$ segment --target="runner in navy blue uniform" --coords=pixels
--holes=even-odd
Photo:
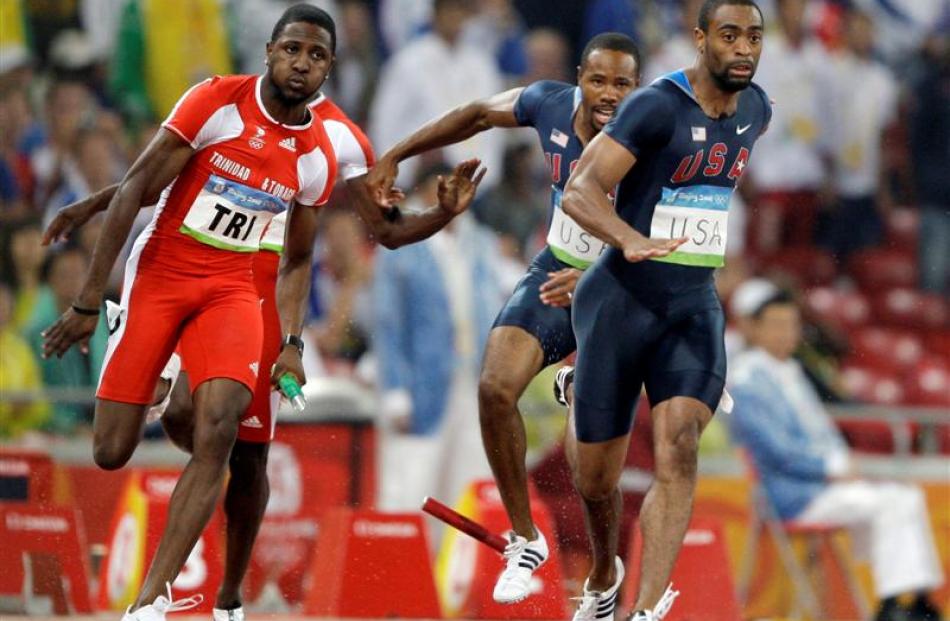
[[[620,103],[639,83],[639,51],[629,36],[607,32],[592,39],[585,48],[578,71],[578,86],[554,81],[542,81],[461,106],[432,121],[384,154],[366,178],[381,203],[391,187],[400,161],[435,148],[462,141],[479,132],[493,128],[534,127],[538,134],[552,175],[552,216],[546,248],[536,257],[498,318],[488,339],[479,386],[480,419],[484,446],[513,528],[506,554],[507,564],[496,585],[493,598],[502,603],[518,602],[528,596],[531,574],[548,559],[548,545],[534,525],[530,511],[525,463],[525,428],[516,404],[530,381],[543,367],[561,360],[576,349],[571,323],[571,297],[580,272],[598,258],[605,244],[583,230],[560,209],[562,190],[585,145],[604,127]]]
[[[627,99],[601,134],[586,148],[564,192],[563,209],[588,231],[610,246],[579,282],[575,295],[574,324],[578,353],[573,405],[576,439],[569,448],[574,457],[574,479],[585,509],[595,559],[575,620],[610,617],[624,570],[616,555],[621,498],[618,486],[637,400],[644,384],[652,408],[657,475],[641,509],[640,522],[644,542],[639,589],[633,621],[651,621],[664,617],[677,593],[666,587],[690,517],[696,476],[698,439],[721,399],[726,373],[723,312],[713,286],[713,269],[724,264],[729,197],[748,162],[753,144],[769,123],[772,106],[763,90],[751,82],[762,48],[763,16],[752,0],[705,0],[694,35],[698,54],[695,66],[665,76]],[[617,187],[616,209],[604,194]]]

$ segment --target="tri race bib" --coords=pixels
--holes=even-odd
[[[199,193],[185,217],[180,231],[203,243],[217,248],[238,252],[254,252],[259,249],[262,234],[274,216],[287,211],[288,203],[270,194],[212,174]]]
[[[561,205],[562,201],[562,191],[556,187],[552,187],[553,212],[548,235],[546,241],[555,257],[564,263],[583,270],[587,268],[598,258],[605,248],[605,243],[582,228],[569,216],[563,212]]]
[[[712,267],[723,267],[726,248],[728,211],[732,190],[726,187],[706,185],[697,185],[675,189],[663,188],[661,200],[656,205],[651,224],[650,239],[671,239],[685,237],[689,240],[668,256],[652,260],[691,266]]]

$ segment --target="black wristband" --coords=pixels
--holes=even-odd
[[[100,308],[91,309],[85,308],[80,307],[75,304],[71,304],[71,309],[77,314],[87,316],[96,316],[100,314],[101,310]]]
[[[284,338],[281,345],[281,351],[285,346],[291,345],[298,349],[298,351],[302,354],[304,350],[304,341],[299,336],[292,334],[287,334]]]
[[[398,222],[401,218],[401,212],[398,206],[395,205],[391,207],[383,210],[383,218],[387,221],[391,223]]]

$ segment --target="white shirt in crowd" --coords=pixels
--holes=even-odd
[[[379,85],[370,114],[370,135],[378,153],[382,153],[430,120],[455,107],[471,100],[489,96],[503,90],[503,85],[493,59],[480,49],[463,45],[450,46],[439,36],[431,33],[414,40],[392,57],[382,70]],[[447,164],[454,165],[467,158],[478,157],[488,169],[484,185],[492,185],[501,173],[504,137],[499,131],[488,131],[476,135],[462,143],[445,147],[443,151]],[[411,159],[400,166],[400,184],[406,187],[415,179],[416,162]]]
[[[822,134],[827,148],[834,161],[834,187],[842,197],[855,198],[876,194],[879,185],[881,161],[881,145],[883,132],[895,119],[897,111],[898,87],[888,68],[873,60],[858,58],[848,52],[835,57],[831,64],[827,92],[827,107],[822,116],[829,122]]]
[[[757,187],[765,191],[817,191],[823,183],[825,175],[821,149],[821,135],[826,130],[821,121],[821,101],[827,81],[827,71],[822,68],[830,63],[831,57],[818,42],[807,41],[796,49],[778,32],[768,40],[768,53],[762,55],[755,79],[775,102],[772,119],[768,130],[758,141],[748,171]]]

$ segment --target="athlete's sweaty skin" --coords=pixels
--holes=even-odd
[[[234,609],[241,606],[241,586],[269,496],[269,488],[266,473],[269,438],[242,439],[246,430],[243,426],[229,457],[229,476],[224,504],[227,521],[227,539],[224,577],[217,594],[215,608]],[[364,186],[364,177],[346,177],[352,204],[378,240],[388,247],[394,248],[427,237],[468,207],[484,174],[476,158],[462,163],[451,174],[440,180],[438,204],[421,211],[393,216],[392,207],[374,204]],[[170,405],[162,418],[162,424],[173,442],[188,453],[193,452],[196,418],[187,374],[183,372],[179,376]],[[114,185],[60,210],[44,232],[44,244],[65,240],[94,215],[106,209],[119,186]],[[312,108],[329,113],[341,122],[350,123],[331,102],[313,103]],[[366,153],[353,154],[347,151],[345,164],[364,167],[368,162]],[[158,380],[152,402],[160,403],[169,389],[168,380]],[[271,280],[262,294],[273,299],[275,282]],[[254,396],[270,406],[269,391],[261,397]],[[401,198],[401,193],[395,189],[390,197],[396,202]],[[269,416],[277,415],[268,411],[268,420],[263,421],[263,428],[270,429]],[[352,129],[360,135],[358,141],[365,138],[358,129]],[[147,204],[154,201],[146,197]]]
[[[551,360],[552,345],[544,345],[538,335],[522,327],[497,323],[488,336],[479,385],[480,422],[485,450],[514,532],[530,541],[538,536],[531,514],[527,487],[525,427],[516,403],[528,384]],[[395,181],[400,161],[433,149],[461,142],[477,133],[494,128],[513,128],[522,126],[515,109],[527,89],[518,88],[460,106],[428,123],[384,154],[368,176],[368,185],[378,202],[382,202]],[[639,84],[639,68],[635,54],[613,49],[599,49],[595,47],[577,69],[577,83],[582,93],[576,111],[562,126],[564,145],[577,139],[584,146],[596,136],[620,102]],[[539,286],[540,300],[546,305],[559,308],[570,308],[572,295],[582,270],[561,263],[545,271],[546,282]],[[569,318],[565,312],[564,322],[565,338],[571,340]],[[569,173],[569,161],[565,161],[562,183]],[[562,175],[560,162],[552,173]]]
[[[652,410],[656,464],[656,478],[644,502],[640,520],[644,543],[641,577],[635,609],[646,610],[656,605],[665,590],[689,520],[696,478],[698,438],[713,414],[708,402],[680,393],[658,399]],[[603,194],[624,181],[645,184],[649,176],[636,176],[643,166],[656,165],[655,178],[666,173],[654,161],[639,164],[629,145],[642,137],[609,128],[589,144],[565,189],[563,208],[582,226],[617,249],[600,265],[645,265],[655,272],[691,269],[701,279],[712,269],[683,267],[645,261],[677,251],[688,239],[650,239],[631,225],[632,218],[641,212],[618,215],[628,205],[612,205]],[[750,84],[761,50],[763,25],[760,10],[749,4],[730,4],[726,2],[714,9],[707,29],[696,27],[693,35],[699,58],[695,66],[685,70],[686,89],[691,87],[696,102],[710,124],[710,132],[726,132],[738,105],[741,91]],[[591,591],[607,589],[615,582],[614,557],[616,553],[620,503],[617,487],[629,439],[629,432],[603,441],[585,441],[579,434],[591,426],[582,419],[597,414],[597,394],[583,392],[583,361],[579,357],[574,402],[577,435],[569,440],[576,486],[583,499],[595,561],[588,582]],[[733,186],[735,179],[729,169],[710,164],[706,177],[729,174]],[[746,93],[749,109],[758,113],[767,102],[756,102],[757,93]],[[660,158],[664,148],[648,146],[642,146],[647,157]],[[584,343],[580,332],[584,317],[579,310],[575,327],[583,354]],[[587,277],[578,290],[578,305],[587,294]],[[597,355],[616,357],[614,352],[598,352],[588,359],[595,362]],[[633,98],[629,101],[634,112],[638,103],[650,100]],[[625,401],[617,417],[629,416]],[[663,318],[662,305],[649,312]],[[650,346],[658,350],[668,336]],[[672,116],[668,125],[684,122]],[[728,140],[737,143],[740,136],[732,135]],[[652,293],[638,288],[638,296]],[[740,138],[754,142],[754,135]],[[651,365],[649,358],[637,364]],[[717,182],[727,188],[725,179]],[[588,369],[588,375],[601,372]]]
[[[169,521],[133,609],[149,604],[165,591],[165,583],[173,581],[214,509],[237,432],[237,421],[251,399],[248,388],[235,380],[220,378],[204,382],[194,390],[195,424],[192,455],[171,497]],[[107,209],[105,225],[95,249],[89,273],[75,305],[89,310],[101,307],[107,276],[128,236],[133,221],[141,205],[156,202],[160,192],[177,177],[195,153],[190,144],[169,129],[162,129],[127,173]],[[261,93],[264,108],[274,119],[287,125],[302,125],[310,117],[306,105],[324,79],[332,58],[330,33],[314,24],[299,22],[289,24],[268,52],[268,68]],[[100,468],[117,469],[126,463],[139,440],[146,406],[101,399],[97,399],[94,427],[94,457]],[[95,327],[95,319],[69,310],[45,332],[44,355],[61,355],[69,346],[78,343],[84,348]],[[293,290],[303,284],[303,274],[310,268],[293,262],[285,269],[284,300],[289,306],[306,295],[306,290]],[[283,356],[282,367],[303,377],[299,357]],[[306,233],[307,216],[301,216],[301,233]],[[289,236],[296,241],[298,232]]]

